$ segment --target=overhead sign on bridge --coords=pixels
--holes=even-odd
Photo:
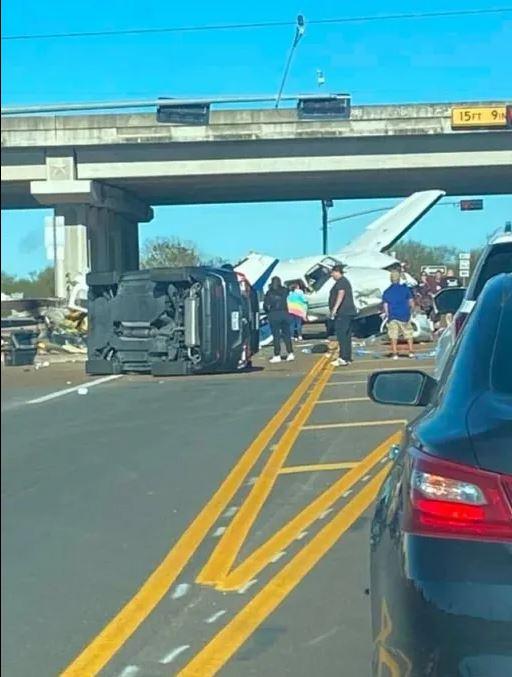
[[[478,128],[506,128],[508,124],[507,109],[505,104],[500,106],[479,106],[457,107],[452,108],[451,113],[451,125],[453,129]]]

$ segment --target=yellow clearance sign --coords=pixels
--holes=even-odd
[[[503,128],[507,126],[507,115],[506,106],[487,107],[481,106],[474,107],[460,107],[452,108],[451,115],[451,124],[452,128]]]

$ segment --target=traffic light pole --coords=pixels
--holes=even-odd
[[[322,206],[322,251],[323,255],[327,255],[328,251],[328,208],[325,200],[322,200],[321,204]]]

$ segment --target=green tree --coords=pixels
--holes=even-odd
[[[459,249],[456,247],[443,245],[435,246],[429,246],[417,241],[409,240],[397,244],[393,249],[397,258],[401,261],[408,261],[411,274],[417,278],[420,274],[422,265],[434,265],[438,264],[457,269],[458,265],[458,257]]]
[[[220,268],[229,262],[223,257],[217,256],[212,257],[208,257],[201,260],[201,265],[208,266],[214,268]]]
[[[28,277],[19,277],[9,274],[3,270],[1,273],[1,291],[7,294],[18,293],[23,293],[25,298],[46,298],[54,296],[55,292],[54,279],[54,271],[53,267],[49,267],[37,272],[34,271],[29,273]]]
[[[200,253],[198,248],[193,242],[183,241],[176,238],[158,237],[147,241],[143,245],[141,256],[141,268],[193,266],[206,266],[218,268],[227,263],[227,259],[219,256],[205,256]]]
[[[141,259],[141,267],[146,268],[169,267],[192,266],[200,265],[201,257],[195,244],[190,242],[185,242],[176,238],[158,237],[146,241],[142,248]]]

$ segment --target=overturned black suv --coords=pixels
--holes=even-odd
[[[242,275],[231,270],[204,267],[149,269],[123,273],[91,273],[87,276],[89,323],[87,374],[115,374],[127,372],[143,372],[155,375],[180,375],[237,371],[250,366],[252,356],[258,351],[259,337],[258,299],[256,293]]]

